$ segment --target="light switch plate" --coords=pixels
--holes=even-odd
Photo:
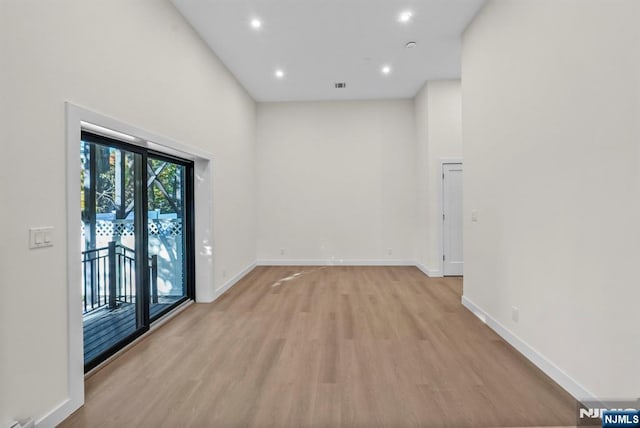
[[[53,229],[55,228],[48,226],[50,227],[34,227],[29,229],[29,244],[31,249],[47,247],[53,246]]]

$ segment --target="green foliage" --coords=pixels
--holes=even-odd
[[[135,159],[141,155],[101,145],[95,145],[96,167],[96,213],[110,213],[115,212],[119,218],[125,218],[134,207],[136,182],[135,171]],[[171,213],[182,214],[184,167],[173,163],[148,158],[147,174],[150,182],[148,190],[148,211],[158,211],[163,214]],[[82,211],[86,214],[91,185],[89,176],[90,162],[90,147],[93,143],[81,142],[81,173],[80,182]]]
[[[176,213],[181,214],[182,209],[183,189],[183,166],[154,159],[149,159],[149,174],[153,172],[156,177],[149,189],[148,196],[148,202],[149,210],[158,210],[162,213]]]

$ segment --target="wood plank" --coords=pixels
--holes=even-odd
[[[63,422],[62,427],[118,427],[122,426],[185,427],[377,427],[454,427],[575,425],[576,401],[463,307],[460,303],[462,278],[427,278],[414,267],[258,267],[213,304],[194,304],[86,381],[86,405]]]

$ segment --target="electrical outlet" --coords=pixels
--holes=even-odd
[[[226,278],[227,274],[226,269],[224,269],[223,268],[222,273],[223,278]]]
[[[512,320],[517,323],[519,320],[519,308],[515,306],[512,306]]]
[[[471,209],[471,220],[473,223],[477,223],[478,221],[478,211],[477,209],[473,209],[472,211]]]
[[[280,255],[284,255],[285,254],[285,250],[284,248],[280,248]]]
[[[388,248],[387,251],[387,253],[390,257],[393,253],[393,252],[392,248]]]

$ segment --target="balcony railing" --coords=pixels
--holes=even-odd
[[[83,314],[87,314],[100,308],[106,307],[111,310],[118,308],[123,303],[133,303],[136,295],[135,279],[136,263],[134,250],[116,242],[112,241],[105,247],[83,251],[82,256],[83,296]],[[149,273],[152,303],[158,303],[158,290],[157,286],[158,268],[157,254],[149,257]]]

